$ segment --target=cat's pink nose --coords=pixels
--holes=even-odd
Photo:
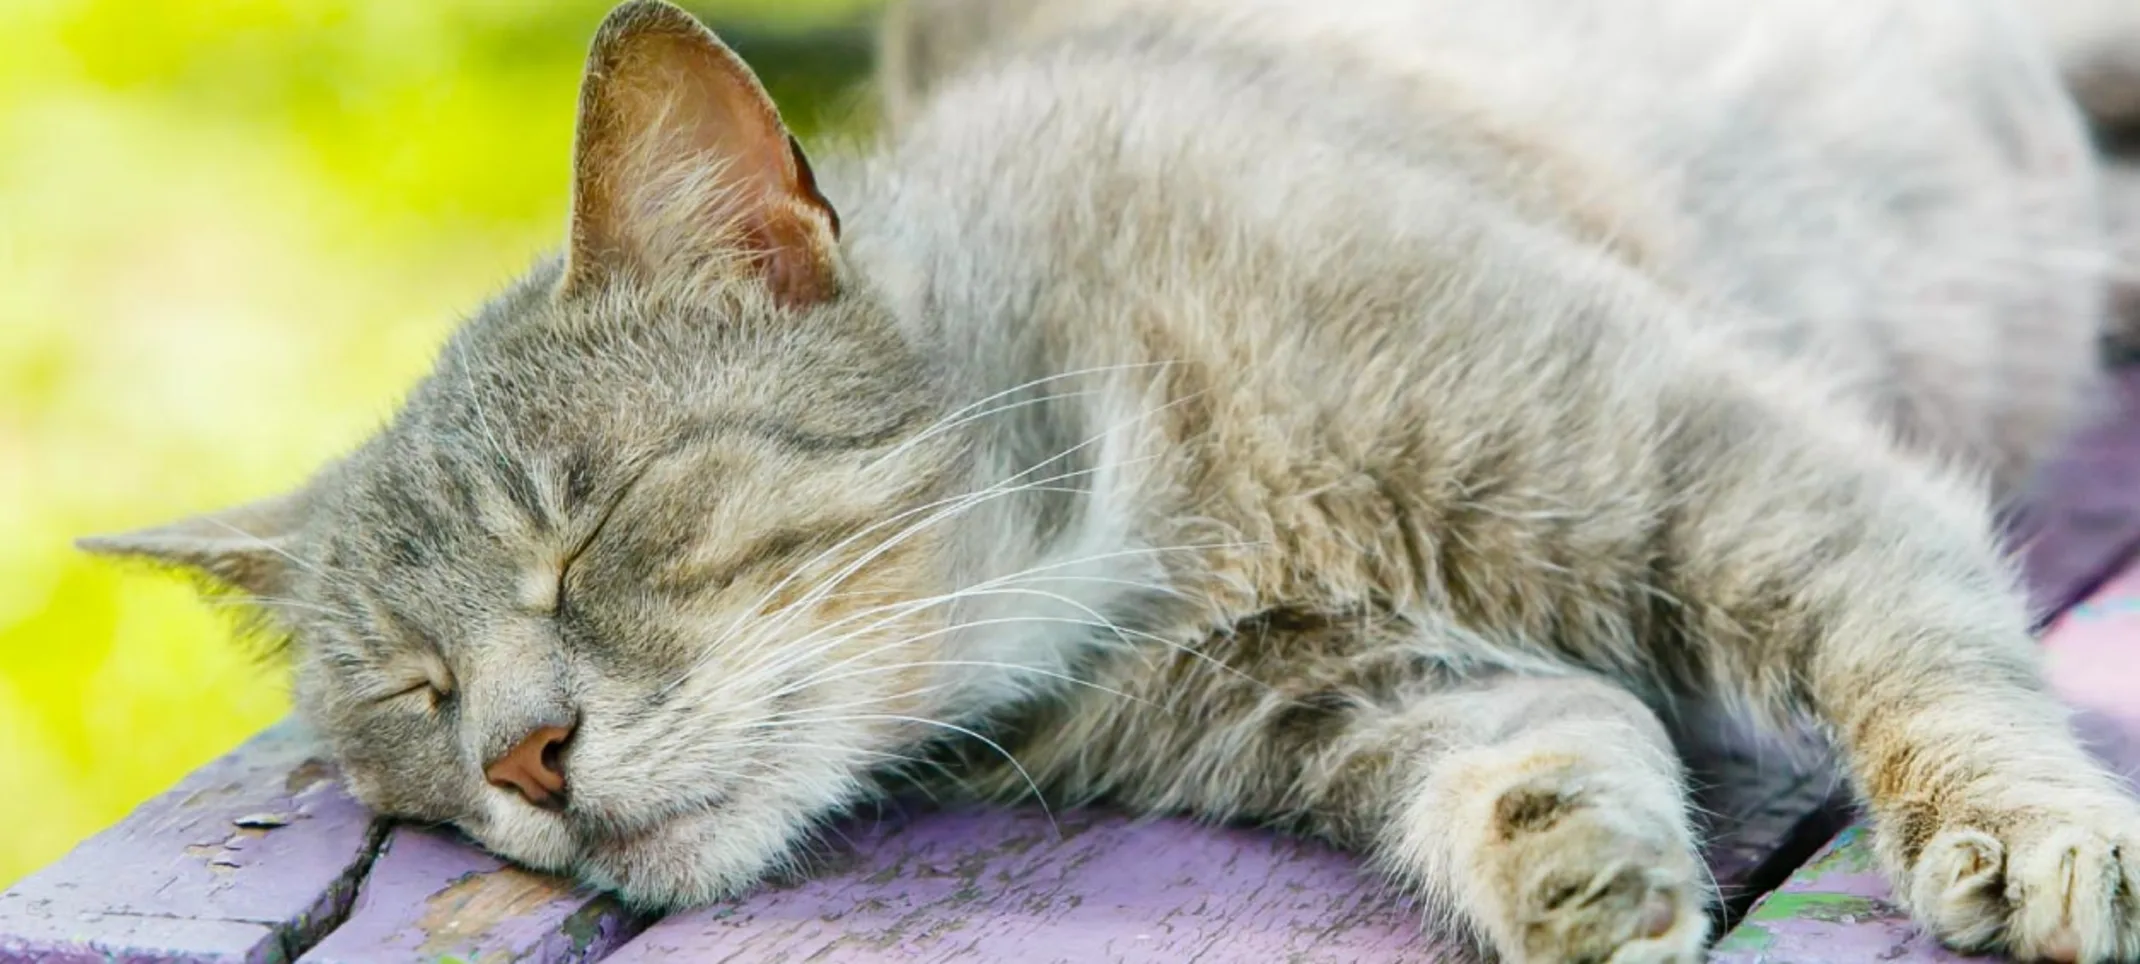
[[[566,800],[566,781],[562,766],[562,750],[574,731],[571,727],[543,726],[532,731],[510,750],[486,766],[486,777],[492,785],[517,791],[533,805],[551,811],[563,810]]]

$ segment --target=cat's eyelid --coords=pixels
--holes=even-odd
[[[450,695],[449,691],[441,689],[436,681],[427,675],[414,683],[396,688],[373,696],[367,701],[376,704],[386,704],[421,694],[428,694],[435,701]]]
[[[395,661],[412,672],[394,672],[390,669],[388,678],[368,700],[373,703],[384,704],[428,690],[435,702],[452,697],[457,687],[457,680],[451,668],[438,652],[427,649],[416,655],[412,665]]]
[[[563,607],[565,596],[565,580],[572,566],[595,542],[625,500],[651,469],[651,464],[633,475],[609,502],[588,532],[552,566],[532,572],[522,590],[522,602],[528,609],[541,615],[556,616]]]
[[[425,653],[424,667],[426,679],[432,689],[442,697],[451,697],[457,688],[457,679],[450,665],[446,663],[443,655],[434,651]]]

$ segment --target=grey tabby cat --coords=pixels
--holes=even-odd
[[[891,135],[820,182],[747,67],[691,16],[655,0],[632,0],[600,27],[582,89],[568,245],[462,327],[391,425],[291,495],[86,546],[193,567],[252,597],[293,642],[297,704],[328,739],[356,796],[385,813],[455,824],[496,852],[667,908],[743,892],[909,758],[949,745],[1014,750],[1020,766],[975,764],[954,774],[969,789],[1016,799],[1028,792],[1286,826],[1356,849],[1508,961],[1694,962],[1705,944],[1707,891],[1669,722],[1716,710],[1780,732],[1810,720],[1831,737],[1877,824],[1878,853],[1917,919],[1951,945],[2056,961],[2140,961],[2140,805],[2080,749],[2035,666],[2028,613],[1993,522],[2093,397],[2107,269],[2090,143],[2038,27],[2000,0],[1112,0],[911,6],[888,42]]]

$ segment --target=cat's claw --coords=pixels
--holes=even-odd
[[[1963,951],[2001,950],[2021,961],[2066,964],[2135,964],[2140,961],[2140,809],[2118,800],[2110,804],[2027,807],[1944,828],[1927,841],[1910,875],[1909,899],[1921,922],[1945,943]]]

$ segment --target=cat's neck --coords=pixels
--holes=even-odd
[[[1025,380],[1035,384],[979,392],[958,417],[974,457],[971,483],[944,508],[953,549],[949,591],[961,597],[950,609],[953,648],[968,665],[951,668],[944,680],[958,694],[953,703],[970,716],[984,715],[1032,694],[1066,684],[1099,649],[1133,644],[1145,634],[1138,613],[1169,591],[1162,551],[1146,544],[1134,491],[1145,481],[1134,418],[1092,428],[1096,413],[1105,410],[1107,392],[1070,373],[1052,373]]]

